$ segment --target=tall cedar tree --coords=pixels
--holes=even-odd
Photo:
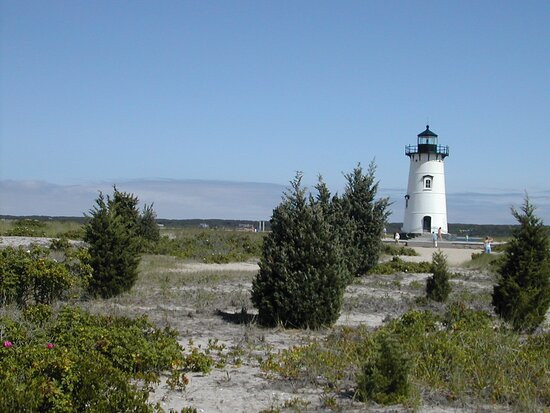
[[[148,205],[144,205],[143,211],[140,217],[139,224],[138,232],[139,236],[145,240],[153,242],[159,241],[160,237],[160,231],[156,221],[156,213],[153,209],[153,204]]]
[[[449,281],[448,264],[445,256],[440,250],[433,253],[431,266],[432,276],[427,279],[426,290],[427,298],[435,301],[442,302],[446,301],[451,291],[451,287]]]
[[[542,221],[535,214],[535,208],[526,197],[520,212],[512,208],[512,214],[520,224],[519,228],[514,230],[512,240],[508,243],[501,268],[498,284],[494,286],[492,300],[496,313],[511,324],[517,331],[532,331],[544,321],[546,313],[550,305],[550,256],[548,235]]]
[[[156,221],[156,213],[153,208],[153,204],[148,205],[144,204],[143,211],[140,215],[138,207],[139,199],[132,194],[121,192],[114,186],[114,193],[113,197],[109,202],[109,206],[114,210],[116,214],[121,216],[126,224],[129,226],[142,241],[150,241],[155,242],[160,239],[160,231]]]
[[[135,217],[140,215],[137,211],[137,198],[130,194],[120,192],[115,188],[114,198],[106,197],[100,192],[94,207],[90,212],[90,219],[86,225],[84,239],[89,245],[89,250],[93,272],[92,279],[89,285],[89,291],[94,296],[100,296],[104,298],[115,296],[130,289],[134,284],[137,278],[137,269],[139,262],[139,253],[140,245],[139,238],[136,233]],[[136,208],[135,213],[129,209]]]
[[[348,269],[352,276],[359,276],[365,274],[377,264],[381,247],[381,238],[387,219],[390,214],[388,210],[389,204],[389,198],[375,199],[378,189],[378,183],[375,179],[376,164],[372,161],[365,176],[360,164],[350,173],[345,175],[347,182],[344,194],[338,204],[343,220],[340,224],[340,229],[348,265]]]
[[[339,316],[342,304],[347,269],[344,263],[341,247],[326,213],[325,193],[319,195],[316,201],[312,196],[306,197],[306,190],[301,185],[302,174],[298,173],[292,182],[290,191],[285,193],[282,202],[273,212],[271,223],[271,232],[265,237],[259,271],[252,288],[252,301],[259,312],[259,323],[271,326],[278,324],[295,328],[316,328],[333,324]]]

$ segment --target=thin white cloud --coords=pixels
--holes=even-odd
[[[170,180],[133,180],[129,181],[115,182],[119,190],[134,193],[142,204],[154,203],[154,208],[160,218],[184,219],[189,218],[214,218],[264,220],[269,219],[273,209],[280,201],[284,186],[275,184],[214,181]],[[0,181],[0,215],[40,215],[63,216],[80,216],[91,209],[99,191],[108,194],[112,193],[112,183],[105,182],[66,186],[37,181]]]
[[[0,180],[0,215],[26,215],[81,216],[92,208],[99,191],[110,194],[115,183],[120,190],[134,193],[142,203],[153,203],[159,217],[175,219],[209,218],[264,220],[269,219],[273,210],[280,202],[286,186],[277,184],[240,182],[189,180],[149,179],[112,182],[101,182],[72,185],[59,185],[41,181],[26,181]],[[448,221],[452,223],[501,224],[516,223],[510,212],[510,207],[520,207],[525,196],[523,191],[503,190],[502,191],[447,193]],[[389,219],[392,222],[402,222],[404,210],[404,189],[394,188],[379,188],[379,195],[390,197],[392,214]],[[550,220],[550,191],[529,192],[530,199],[537,208],[537,214],[548,224]]]

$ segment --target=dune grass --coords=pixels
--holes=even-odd
[[[53,220],[49,221],[42,221],[26,219],[22,219],[20,220],[0,220],[0,235],[7,236],[19,236],[38,237],[59,238],[82,239],[83,233],[83,225],[77,222],[71,221],[57,221]]]

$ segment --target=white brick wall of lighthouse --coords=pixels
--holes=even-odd
[[[410,159],[410,164],[407,191],[405,198],[405,211],[402,232],[418,234],[433,232],[437,232],[440,227],[443,234],[448,233],[447,217],[444,160],[448,153],[448,147],[439,145],[437,135],[430,130],[428,125],[426,130],[418,135],[417,145],[406,146],[406,154]]]

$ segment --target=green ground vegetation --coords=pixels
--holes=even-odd
[[[76,307],[66,306],[55,312],[46,304],[27,308],[25,312],[13,312],[0,316],[1,338],[3,345],[0,349],[0,386],[3,390],[0,400],[0,411],[56,411],[63,412],[86,411],[92,412],[121,411],[145,412],[162,411],[159,406],[147,403],[152,384],[159,382],[161,372],[169,372],[168,384],[175,388],[184,388],[188,381],[185,373],[189,371],[207,371],[211,359],[196,349],[188,356],[183,355],[183,349],[176,340],[177,332],[169,328],[158,329],[143,317],[135,319],[90,314]]]
[[[328,336],[310,343],[269,354],[262,362],[263,370],[285,380],[318,385],[335,392],[350,392],[360,398],[385,403],[400,402],[410,406],[419,405],[423,392],[428,397],[444,398],[451,404],[456,401],[510,405],[522,411],[542,410],[550,404],[550,361],[547,356],[550,351],[550,333],[524,337],[504,327],[494,328],[487,313],[470,310],[463,305],[453,304],[442,317],[427,311],[411,311],[373,332],[363,327],[342,327],[333,329]],[[376,385],[366,386],[374,378],[378,378]],[[392,343],[384,349],[382,345],[383,341]]]
[[[381,255],[400,256],[418,256],[419,254],[412,248],[401,245],[398,246],[393,244],[387,243],[383,243],[381,246]]]
[[[407,273],[427,273],[431,272],[431,263],[426,261],[416,262],[408,262],[396,256],[394,256],[391,260],[386,262],[380,263],[370,270],[369,274],[384,274]]]
[[[148,244],[145,250],[148,254],[169,255],[195,262],[214,263],[241,262],[260,258],[262,244],[265,233],[259,233],[243,231],[216,229],[184,228],[169,228],[161,231],[161,236],[158,242]]]
[[[496,272],[500,265],[502,258],[502,254],[498,253],[486,254],[482,252],[474,252],[471,256],[471,260],[463,264],[463,267],[472,269]]]
[[[44,220],[26,219],[20,219],[14,220],[2,219],[0,222],[0,235],[7,236],[47,237],[54,238],[82,239],[84,233],[82,223],[70,221]]]

